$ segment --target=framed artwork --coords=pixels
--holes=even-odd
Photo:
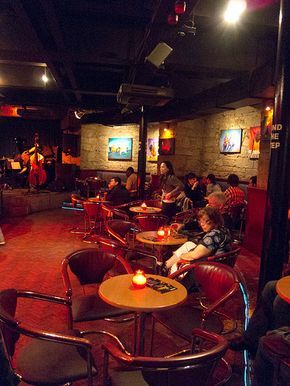
[[[219,145],[220,153],[225,153],[223,154],[232,153],[240,153],[241,151],[242,137],[242,129],[230,129],[226,130],[221,130],[220,134]]]
[[[108,143],[108,160],[132,160],[132,147],[133,139],[131,138],[109,138]]]
[[[163,138],[159,139],[159,155],[174,155],[175,153],[175,138]]]
[[[157,162],[158,158],[158,138],[148,138],[147,141],[147,161],[152,162]]]
[[[250,127],[249,136],[249,147],[248,151],[250,158],[251,159],[255,159],[259,158],[260,150],[261,131],[261,127],[259,126],[255,126],[257,127]]]

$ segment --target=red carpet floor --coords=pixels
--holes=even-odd
[[[1,271],[0,290],[8,288],[26,289],[63,296],[64,292],[60,270],[62,260],[68,253],[81,248],[94,247],[94,244],[86,244],[81,241],[81,236],[68,232],[73,225],[82,225],[82,213],[68,210],[58,209],[33,214],[22,218],[14,218],[2,220],[1,226],[6,239],[6,246],[0,246],[0,267]],[[40,306],[38,302],[32,305],[23,299],[18,318],[48,330],[63,330],[66,326],[66,312],[61,306],[44,304]],[[242,248],[242,252],[238,259],[237,264],[245,279],[250,296],[251,308],[255,302],[255,294],[258,280],[259,258]],[[106,329],[117,334],[130,349],[132,338],[132,321],[120,324],[99,321],[80,325],[84,329]],[[179,349],[185,343],[181,340],[173,339],[172,335],[162,327],[158,328],[157,335],[156,354]],[[233,367],[233,376],[227,385],[243,385],[243,374],[244,368],[241,354],[228,351],[227,358]],[[100,376],[94,381],[94,385],[101,385],[102,354],[100,338],[94,338],[94,353],[100,372]],[[240,320],[239,329],[242,330],[242,321],[241,298],[229,305],[235,317]],[[73,280],[74,294],[81,290],[77,283]],[[80,381],[77,385],[84,385]]]

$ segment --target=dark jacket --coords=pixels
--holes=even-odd
[[[106,199],[108,202],[109,200],[112,205],[118,205],[126,203],[130,200],[129,193],[124,186],[120,185],[118,185],[114,187],[108,192]]]

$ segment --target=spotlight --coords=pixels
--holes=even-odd
[[[48,81],[49,80],[46,74],[43,74],[41,78],[44,83],[46,84]]]
[[[246,9],[247,8],[247,4],[246,0],[230,0],[224,14],[224,20],[229,23],[233,24],[237,22],[242,14]]]

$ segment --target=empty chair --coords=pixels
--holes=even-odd
[[[84,214],[82,213],[83,209],[83,203],[84,203],[86,199],[76,194],[71,194],[71,204],[73,209],[74,207],[76,215],[79,215],[79,213]],[[74,227],[70,229],[71,234],[72,233],[79,234],[84,234],[85,232],[85,228],[82,229],[78,227]]]
[[[85,231],[85,235],[83,239],[84,240],[88,242],[89,240],[89,236],[97,232],[98,228],[100,229],[102,217],[101,216],[101,207],[100,203],[86,201],[83,202],[84,211]]]
[[[115,344],[104,344],[103,348],[105,352],[104,359],[104,385],[120,386],[129,385],[172,386],[179,385],[194,386],[218,384],[220,380],[215,375],[215,370],[226,351],[228,344],[226,339],[216,334],[211,333],[198,329],[194,329],[192,334],[194,353],[180,356],[159,357],[139,356],[134,356],[120,348]],[[117,369],[112,369],[109,376],[108,368],[110,355],[116,361],[118,365]],[[231,376],[226,367],[226,378],[224,373],[218,372],[223,377],[225,382]]]
[[[169,220],[167,216],[163,215],[145,214],[141,214],[134,216],[134,219],[138,225],[141,231],[153,231],[157,230],[162,226],[166,225],[167,224]]]
[[[106,182],[103,180],[97,177],[89,177],[86,179],[87,193],[87,197],[90,197],[91,193],[94,197],[95,196],[100,192],[101,188],[105,187]]]
[[[195,307],[191,304],[184,304],[175,308],[173,313],[170,311],[157,312],[153,313],[153,319],[160,322],[172,331],[186,340],[190,341],[192,328],[197,327],[203,328],[209,331],[220,333],[224,328],[223,320],[220,318],[232,320],[229,316],[218,311],[224,304],[235,296],[239,290],[240,286],[238,275],[234,269],[224,264],[213,262],[201,262],[194,265],[194,278],[202,296],[200,300],[200,308]],[[176,272],[169,277],[176,278],[181,274],[192,269],[192,264]]]
[[[89,248],[76,251],[67,256],[62,263],[62,276],[67,300],[72,303],[69,312],[69,324],[71,328],[74,322],[88,321],[101,319],[125,314],[131,312],[111,306],[106,303],[99,297],[97,289],[93,294],[85,294],[85,286],[89,284],[94,284],[98,285],[103,281],[105,277],[109,277],[118,274],[133,273],[130,265],[119,255],[93,248]],[[69,270],[77,278],[79,283],[83,286],[84,294],[80,296],[74,296],[69,274]]]
[[[103,236],[98,237],[98,242],[102,249],[113,252],[116,251],[129,261],[131,266],[134,270],[138,268],[142,268],[148,273],[156,273],[157,262],[157,258],[153,253],[148,252],[142,248],[135,247],[133,238],[134,238],[136,232],[140,231],[138,225],[132,222],[121,220],[116,219],[112,219],[107,221],[105,226],[108,233],[111,237],[111,239]]]
[[[69,302],[63,298],[43,294],[30,291],[20,291],[13,289],[8,289],[0,292],[0,328],[2,337],[2,341],[10,366],[16,377],[21,378],[21,381],[34,385],[60,385],[80,380],[87,380],[87,385],[92,385],[92,377],[96,375],[97,371],[91,353],[91,343],[83,337],[86,334],[77,330],[69,330],[61,332],[54,331],[50,325],[50,331],[46,331],[38,328],[33,328],[23,321],[16,319],[15,314],[19,307],[18,300],[20,298],[36,299],[42,301],[64,305],[65,307],[69,307]],[[21,339],[21,345],[19,339],[25,336],[25,340]],[[16,351],[18,355],[14,355]]]

